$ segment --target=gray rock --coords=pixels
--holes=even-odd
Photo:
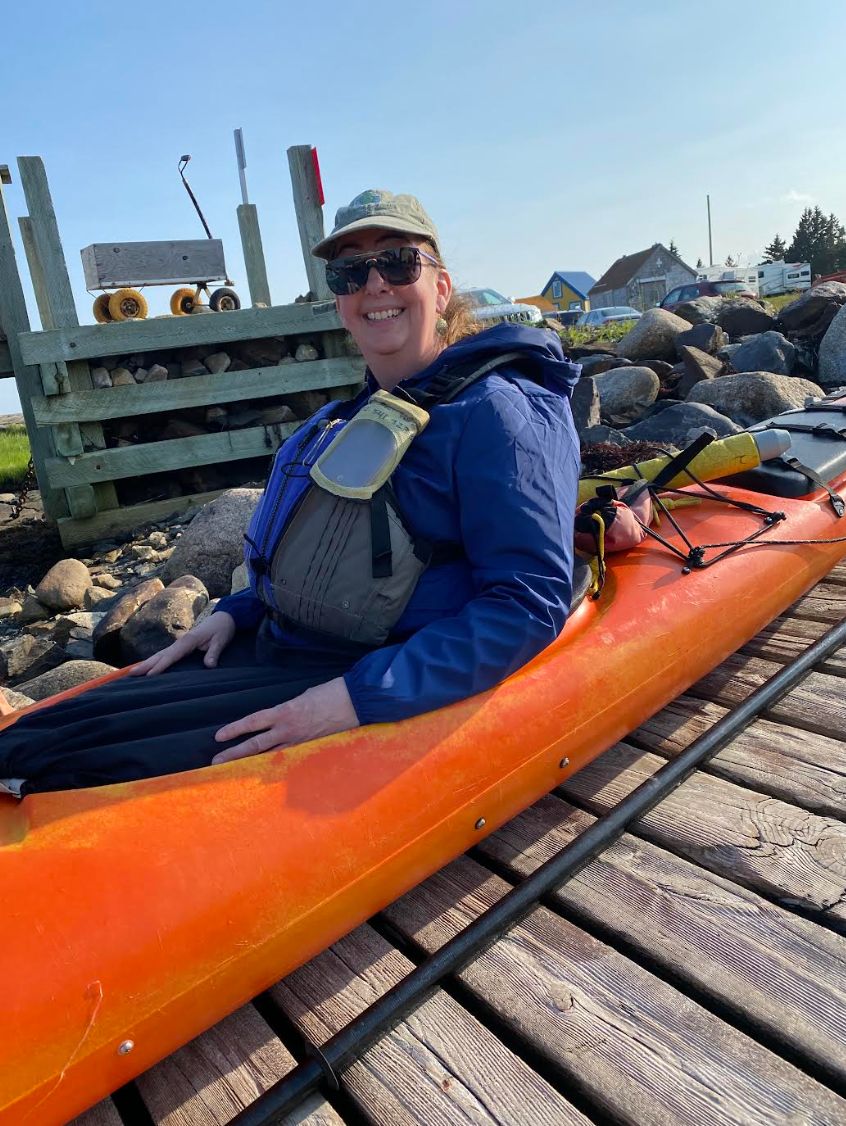
[[[621,430],[602,424],[588,428],[580,435],[581,445],[598,444],[610,444],[623,446],[631,444],[629,440]]]
[[[133,373],[136,383],[140,384],[146,382],[148,374],[148,368],[140,367],[135,369]]]
[[[107,368],[101,366],[91,368],[91,374],[92,384],[94,388],[108,388],[112,386],[112,376]]]
[[[733,357],[742,346],[739,342],[732,344],[727,344],[720,348],[717,354],[717,357],[730,365]]]
[[[14,597],[6,596],[0,597],[0,619],[10,618],[20,614],[22,607],[22,601]]]
[[[50,569],[38,585],[34,594],[43,605],[55,610],[66,610],[82,607],[86,590],[92,585],[92,578],[86,566],[80,560],[71,558],[61,560]]]
[[[585,428],[599,424],[600,420],[600,398],[596,383],[593,378],[582,375],[574,387],[570,403],[572,413],[577,432],[581,433]]]
[[[233,570],[230,589],[230,594],[235,594],[241,590],[246,589],[249,585],[249,578],[246,563],[242,563]]]
[[[614,422],[630,422],[640,417],[644,410],[654,402],[660,389],[660,382],[656,374],[649,368],[635,365],[612,369],[593,378],[600,396],[601,416]]]
[[[151,656],[171,644],[193,626],[197,615],[209,601],[206,596],[185,587],[171,587],[160,592],[142,606],[121,630],[120,637],[122,664],[133,663]]]
[[[275,366],[284,357],[288,355],[289,350],[287,342],[283,339],[278,337],[259,340],[239,342],[237,346],[238,358],[244,362],[248,368]]]
[[[160,364],[155,364],[148,369],[145,382],[148,383],[167,381],[169,375],[168,368]]]
[[[838,282],[826,282],[805,291],[799,298],[782,308],[779,315],[781,323],[787,331],[798,336],[811,337],[822,335],[826,331],[841,307],[846,303],[846,284]]]
[[[804,406],[808,397],[820,397],[822,393],[820,386],[803,379],[764,372],[756,372],[724,376],[719,379],[697,384],[688,396],[688,401],[705,403],[744,427],[754,424],[787,410]]]
[[[662,381],[668,377],[673,371],[673,365],[664,360],[650,359],[641,361],[641,366],[650,368],[659,378]]]
[[[837,312],[823,338],[819,348],[818,378],[822,387],[827,390],[832,390],[846,383],[846,304]]]
[[[35,702],[31,697],[8,687],[3,687],[3,694],[7,702],[15,712],[29,706]]]
[[[634,441],[666,442],[681,449],[690,444],[705,429],[719,438],[741,431],[741,427],[713,408],[703,404],[688,402],[672,404],[668,408],[630,426],[624,432],[627,438]]]
[[[676,387],[674,394],[681,399],[686,399],[695,384],[701,381],[714,379],[722,375],[724,368],[723,361],[697,348],[690,346],[683,346],[680,350],[684,367],[684,372]]]
[[[767,331],[751,337],[743,342],[738,350],[733,353],[731,363],[736,372],[764,371],[784,375],[790,375],[794,367],[796,349],[780,332]]]
[[[715,323],[720,308],[722,304],[722,299],[717,297],[702,297],[686,302],[678,306],[674,311],[675,315],[692,325],[703,323]]]
[[[113,666],[95,660],[85,659],[75,659],[66,662],[52,670],[43,673],[19,686],[19,690],[34,701],[42,700],[114,671]]]
[[[23,626],[32,623],[42,621],[50,617],[50,610],[37,599],[34,594],[27,594],[24,599],[21,611],[16,624]]]
[[[161,572],[163,581],[168,583],[184,575],[194,575],[203,582],[211,597],[218,597],[229,593],[232,571],[243,559],[243,536],[262,491],[258,489],[237,488],[227,491],[202,508],[183,535],[176,542],[173,552],[165,563]]]
[[[0,643],[0,678],[14,683],[37,675],[62,663],[66,659],[62,649],[47,638],[36,638],[26,633],[19,636]]]
[[[296,418],[301,419],[309,417],[328,402],[329,398],[326,392],[307,390],[286,395],[285,400],[291,406]]]
[[[582,378],[598,375],[612,368],[624,366],[632,362],[610,354],[601,354],[593,356],[587,356],[580,360],[582,370],[581,374]]]
[[[231,360],[230,356],[225,352],[220,351],[207,356],[204,362],[206,367],[211,374],[217,374],[227,371],[230,366]]]
[[[121,665],[120,631],[129,620],[145,603],[164,590],[164,584],[156,577],[140,583],[118,596],[103,619],[98,622],[93,632],[94,655],[97,659],[116,666]]]
[[[717,323],[731,338],[778,329],[778,323],[775,317],[765,310],[759,302],[751,299],[739,298],[723,301],[717,317]]]
[[[113,592],[120,589],[124,583],[116,576],[108,573],[99,574],[94,577],[94,582],[97,587],[102,588],[109,592]]]
[[[675,341],[677,354],[681,360],[681,347],[693,347],[712,355],[716,355],[723,346],[729,342],[723,329],[717,325],[706,322],[700,322],[678,336]]]
[[[305,343],[298,346],[295,353],[295,360],[299,362],[312,361],[319,359],[319,354],[316,347],[311,344]]]
[[[629,332],[618,344],[617,350],[619,355],[634,361],[649,359],[661,359],[671,362],[675,360],[675,339],[682,332],[687,331],[688,323],[674,314],[662,309],[654,308],[646,311]]]
[[[209,597],[207,588],[202,581],[193,575],[188,574],[181,576],[169,583],[167,589],[186,589],[203,596],[207,601]]]
[[[196,359],[183,362],[181,375],[184,377],[204,376],[209,374],[208,370],[202,362]]]

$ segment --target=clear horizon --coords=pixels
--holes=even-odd
[[[407,3],[398,22],[395,6],[377,3],[354,9],[336,3],[309,10],[263,0],[246,5],[237,21],[222,0],[208,0],[200,14],[155,1],[142,11],[121,12],[99,0],[81,10],[44,0],[37,20],[22,6],[4,13],[6,113],[0,162],[10,165],[14,183],[4,190],[12,222],[26,212],[15,160],[20,155],[43,156],[82,324],[93,321],[78,251],[93,242],[204,237],[176,171],[179,155],[192,153],[188,176],[215,236],[223,238],[229,271],[244,299],[247,294],[236,215],[240,194],[232,132],[244,129],[250,199],[257,204],[274,303],[287,304],[306,289],[285,153],[290,144],[316,145],[327,199],[324,223],[331,228],[335,210],[368,185],[417,194],[438,225],[453,278],[459,286],[488,286],[519,297],[537,293],[555,269],[586,271],[597,279],[617,257],[672,239],[688,264],[709,260],[705,193],[711,196],[715,261],[754,261],[777,233],[789,243],[803,208],[816,205],[846,221],[846,147],[833,110],[846,88],[841,60],[846,8],[826,1],[800,19],[785,0],[739,6],[716,0],[706,12],[647,1],[637,8],[611,0],[597,13],[570,3],[542,11],[505,2]],[[14,380],[0,380],[0,414],[19,409]],[[152,313],[166,312],[169,288],[146,289]],[[40,324],[27,282],[31,322]],[[26,276],[24,252],[17,241],[18,266]]]

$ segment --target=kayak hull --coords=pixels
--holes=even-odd
[[[373,726],[205,770],[91,789],[0,800],[0,892],[3,902],[4,1019],[0,1028],[0,1125],[62,1123],[134,1077],[323,949],[511,818],[620,739],[729,655],[816,583],[846,554],[846,544],[748,547],[709,568],[684,575],[679,560],[650,541],[613,560],[601,599],[579,606],[559,639],[530,664],[490,692],[399,724]],[[846,534],[823,496],[802,500],[765,497],[735,489],[730,494],[788,515],[768,536],[773,539],[827,539]],[[744,536],[761,522],[738,510],[709,502],[677,512],[694,541],[720,542]]]

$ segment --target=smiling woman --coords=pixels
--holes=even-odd
[[[327,404],[279,448],[267,486],[245,537],[250,587],[218,602],[215,613],[123,678],[21,719],[0,736],[0,777],[17,794],[155,776],[221,763],[367,724],[406,719],[484,691],[514,672],[555,639],[563,626],[571,600],[573,520],[579,459],[568,399],[580,369],[565,358],[556,333],[509,323],[479,333],[465,302],[455,297],[434,224],[415,197],[369,189],[337,212],[335,228],[312,252],[324,260],[340,316],[367,361],[366,386],[354,400]]]

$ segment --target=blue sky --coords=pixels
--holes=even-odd
[[[145,5],[6,0],[2,14],[3,103],[0,162],[10,164],[16,182],[4,191],[13,219],[26,211],[14,161],[18,155],[41,155],[45,162],[82,322],[92,321],[78,250],[92,242],[203,237],[203,232],[176,173],[178,156],[192,153],[189,177],[215,235],[224,240],[230,274],[246,295],[235,208],[241,200],[231,131],[244,128],[250,198],[258,207],[274,303],[287,303],[306,288],[285,152],[289,145],[311,143],[318,148],[327,200],[327,228],[337,207],[369,185],[418,194],[439,227],[447,260],[459,285],[489,285],[516,296],[537,292],[554,269],[581,269],[597,277],[620,255],[673,239],[689,263],[707,257],[706,192],[711,192],[715,260],[741,255],[753,260],[777,231],[789,240],[804,205],[816,203],[846,220],[846,146],[844,136],[846,6],[831,0],[688,4],[662,2],[530,3],[520,0],[348,4],[213,0],[187,6],[152,0]],[[17,409],[13,380],[0,381],[0,412]],[[165,311],[168,289],[147,290],[153,312]]]

